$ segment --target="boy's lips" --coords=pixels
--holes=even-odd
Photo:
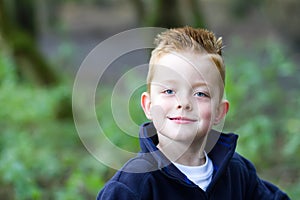
[[[168,119],[175,122],[175,123],[184,124],[192,123],[197,121],[197,120],[186,117],[178,116],[174,117],[168,117]]]

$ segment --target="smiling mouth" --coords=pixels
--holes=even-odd
[[[168,119],[175,122],[175,123],[186,124],[196,122],[197,120],[192,119],[184,117],[168,117]]]

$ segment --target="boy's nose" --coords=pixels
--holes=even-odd
[[[188,111],[192,109],[192,106],[189,100],[187,99],[182,99],[181,97],[181,101],[179,98],[177,102],[178,102],[177,109],[181,109],[188,110]]]
[[[185,104],[187,105],[183,106],[180,104],[178,104],[177,109],[182,109],[182,108],[186,110],[191,110],[191,105],[189,104]]]

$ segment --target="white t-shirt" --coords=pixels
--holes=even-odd
[[[211,181],[213,173],[213,164],[211,160],[207,155],[205,152],[206,163],[200,166],[190,166],[182,165],[177,163],[173,163],[180,171],[186,175],[189,179],[190,180],[200,187],[202,190],[206,191],[207,188]]]

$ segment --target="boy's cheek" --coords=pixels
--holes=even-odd
[[[165,125],[164,121],[165,115],[165,111],[163,110],[161,106],[157,105],[153,105],[150,109],[150,114],[154,125],[158,132],[159,131],[163,129]]]
[[[212,122],[214,117],[212,116],[216,115],[214,113],[213,107],[210,105],[206,105],[208,106],[200,106],[197,108],[198,112],[197,110],[200,119],[204,120],[208,121],[207,120]]]

